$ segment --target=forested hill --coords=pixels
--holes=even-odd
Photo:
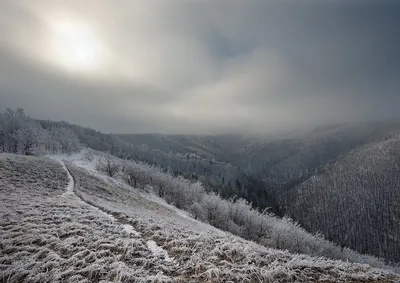
[[[352,247],[361,252],[366,252],[394,260],[400,261],[400,136],[395,136],[384,141],[376,142],[358,148],[327,167],[325,171],[320,174],[313,176],[297,186],[286,191],[279,195],[279,202],[286,208],[286,212],[301,221],[302,225],[312,232],[323,231],[325,235],[344,245]]]
[[[251,139],[232,135],[228,136],[195,136],[150,134],[144,135],[125,135],[105,134],[92,129],[70,124],[64,122],[40,121],[43,128],[50,128],[56,125],[72,129],[78,136],[82,142],[91,148],[102,151],[106,151],[121,158],[137,160],[156,165],[175,175],[181,175],[187,178],[201,181],[207,189],[216,191],[226,198],[237,196],[245,198],[252,202],[256,206],[261,208],[270,207],[276,212],[276,203],[266,185],[261,181],[243,172],[234,163],[234,152],[247,144]]]
[[[357,123],[324,127],[312,130],[271,136],[261,135],[219,135],[211,136],[143,134],[119,135],[102,133],[78,126],[61,123],[65,127],[69,127],[75,131],[82,142],[95,149],[109,152],[123,158],[139,160],[158,165],[171,173],[202,181],[208,189],[216,191],[225,197],[239,196],[247,199],[260,208],[270,207],[272,211],[282,216],[287,214],[313,232],[320,231],[331,240],[363,252],[381,256],[393,261],[400,261],[399,242],[400,233],[394,227],[400,227],[399,207],[395,204],[400,203],[400,184],[396,178],[400,162],[396,157],[399,150],[397,139],[400,132],[400,121],[384,121],[371,123]],[[54,122],[40,121],[44,128],[53,126]]]

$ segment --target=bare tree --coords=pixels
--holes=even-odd
[[[13,134],[17,143],[17,152],[21,154],[27,155],[31,155],[40,152],[41,143],[43,135],[43,130],[40,125],[40,124],[34,121],[30,120],[26,120],[21,123],[20,128],[16,130]]]
[[[3,138],[2,142],[3,150],[12,153],[18,153],[18,138],[17,131],[21,126],[21,125],[26,118],[25,114],[23,109],[19,109],[15,110],[8,108],[2,116],[3,122],[2,121],[3,127],[2,125],[3,133]]]
[[[97,165],[97,169],[102,172],[106,173],[108,176],[112,177],[116,175],[119,172],[120,168],[120,164],[114,159],[108,156],[99,161]]]
[[[131,186],[136,188],[138,186],[139,178],[139,170],[133,166],[132,165],[128,165],[123,168],[123,169],[126,182]]]
[[[60,128],[61,134],[61,140],[60,138],[61,150],[62,152],[68,154],[79,151],[82,147],[78,137],[73,131],[67,128],[62,127]]]
[[[54,126],[47,131],[44,138],[45,150],[50,152],[54,154],[60,152],[68,155],[78,151],[82,149],[82,146],[77,135],[71,130],[67,128],[62,127]]]

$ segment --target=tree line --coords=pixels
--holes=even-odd
[[[23,109],[19,108],[15,110],[8,108],[4,112],[0,112],[0,152],[13,153],[27,155],[38,155],[48,153],[54,154],[58,153],[69,154],[80,150],[82,146],[76,134],[71,130],[67,128],[59,126],[53,126],[47,129],[44,129],[39,122],[26,115]]]

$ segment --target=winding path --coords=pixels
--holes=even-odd
[[[98,211],[109,218],[113,221],[117,221],[121,225],[121,229],[125,230],[128,234],[132,234],[136,236],[141,236],[141,234],[135,230],[133,226],[129,224],[125,224],[119,219],[114,217],[112,214],[108,213],[101,208],[88,203],[82,199],[82,198],[75,194],[74,190],[75,186],[75,182],[73,177],[66,165],[64,161],[58,160],[66,172],[68,177],[68,184],[65,191],[62,195],[62,197],[75,197],[78,201],[83,203],[89,206],[93,209]],[[162,256],[166,262],[173,262],[174,260],[173,258],[169,257],[168,252],[164,249],[156,244],[153,240],[147,240],[146,242],[148,249],[152,251],[155,256]]]
[[[76,196],[74,192],[74,184],[75,186],[74,180],[68,169],[63,161],[60,161],[60,162],[67,174],[68,178],[68,184],[66,188],[66,191],[61,195],[65,197],[66,196],[74,195]]]

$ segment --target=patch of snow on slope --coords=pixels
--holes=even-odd
[[[123,229],[129,234],[132,234],[136,236],[140,236],[140,233],[135,230],[132,225],[127,224],[123,224],[125,225],[122,225]]]
[[[155,256],[163,256],[165,261],[168,262],[173,262],[174,260],[173,258],[169,257],[168,252],[156,244],[153,240],[149,240],[148,242],[147,240],[147,245],[150,251],[151,250]]]

